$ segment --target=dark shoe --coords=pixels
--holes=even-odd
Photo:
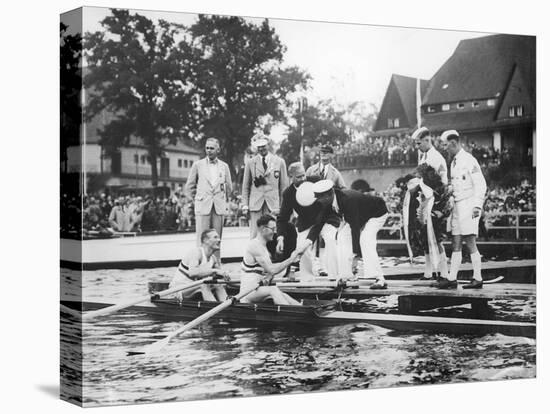
[[[374,290],[378,290],[387,289],[387,284],[385,281],[381,280],[377,280],[368,288]]]
[[[462,286],[463,289],[481,289],[483,286],[483,281],[479,281],[474,279],[475,280],[471,280],[469,283]]]
[[[443,278],[432,286],[438,289],[457,289],[458,284],[456,280],[451,281]]]
[[[328,273],[326,271],[322,270],[320,271],[319,272],[319,276],[322,277],[327,277],[328,275]]]

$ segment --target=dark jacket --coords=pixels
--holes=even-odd
[[[279,215],[277,217],[277,235],[281,235],[287,237],[289,231],[290,221],[293,211],[297,213],[298,218],[296,223],[297,231],[301,232],[311,227],[315,224],[315,220],[321,212],[322,208],[320,204],[316,202],[313,205],[305,207],[297,203],[296,196],[297,188],[292,184],[284,190],[282,196],[282,201]]]
[[[388,212],[385,202],[382,198],[368,194],[365,194],[354,190],[340,189],[334,189],[337,202],[340,210],[338,213],[351,227],[353,251],[357,256],[361,256],[360,239],[360,234],[365,224],[372,218],[377,218],[382,216]],[[336,214],[332,205],[326,207],[316,221],[321,225]]]

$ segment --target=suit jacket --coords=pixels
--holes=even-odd
[[[228,164],[218,159],[217,162],[217,173],[213,180],[210,175],[209,164],[209,159],[206,157],[193,163],[186,185],[186,192],[190,198],[194,199],[195,215],[209,215],[214,205],[215,212],[219,215],[223,215],[228,214],[228,196],[232,191],[232,184],[230,172]]]
[[[345,182],[340,172],[331,164],[328,165],[327,170],[325,176],[321,177],[321,163],[316,163],[308,168],[306,172],[306,177],[314,176],[318,176],[322,179],[329,179],[333,181],[335,188],[345,188]]]
[[[284,160],[273,154],[269,153],[266,157],[266,162],[268,167],[265,171],[262,162],[262,157],[258,154],[253,157],[246,163],[244,173],[243,181],[242,200],[245,205],[248,205],[250,211],[259,211],[262,207],[263,203],[266,202],[270,210],[278,214],[283,191],[289,186],[286,164]],[[258,187],[254,186],[254,178],[264,176],[267,183]]]
[[[368,220],[382,216],[388,212],[385,202],[382,198],[368,194],[365,194],[354,190],[338,189],[334,189],[339,211],[335,213],[332,205],[326,206],[316,220],[316,226],[321,226],[336,214],[343,218],[350,226],[352,235],[353,252],[358,255],[361,256],[360,239],[361,231]]]
[[[301,232],[309,228],[314,226],[316,217],[322,212],[322,206],[317,202],[310,206],[304,207],[297,203],[296,196],[297,188],[292,184],[283,192],[280,213],[277,218],[277,235],[281,235],[286,238],[289,232],[291,224],[289,224],[293,211],[297,213],[297,218],[296,227],[298,232]],[[313,241],[317,240],[316,239],[315,235],[310,231],[308,237]]]

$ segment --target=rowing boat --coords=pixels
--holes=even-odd
[[[214,317],[229,320],[272,322],[284,324],[289,323],[303,323],[317,325],[352,323],[366,323],[392,330],[408,332],[428,332],[481,335],[496,333],[512,336],[520,336],[534,338],[536,334],[536,325],[532,323],[477,319],[455,318],[432,316],[395,314],[390,313],[354,312],[334,310],[334,301],[305,301],[303,306],[275,305],[267,303],[257,304],[237,303],[219,313]],[[175,299],[153,299],[148,303],[128,308],[124,312],[132,312],[143,313],[162,320],[186,320],[195,318],[219,305],[219,302],[209,302],[188,300],[181,302]],[[62,301],[62,306],[75,310],[82,311],[96,310],[111,305],[107,303],[88,302]]]

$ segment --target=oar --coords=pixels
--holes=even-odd
[[[218,313],[229,307],[233,304],[239,302],[244,297],[256,290],[260,285],[259,283],[253,287],[233,297],[228,298],[222,303],[171,333],[164,338],[154,343],[147,346],[141,350],[129,351],[127,352],[127,356],[154,353],[159,351],[170,342],[170,340],[184,332],[193,328],[204,322]]]
[[[191,289],[199,286],[205,283],[209,283],[214,281],[214,279],[210,277],[185,285],[182,285],[167,289],[162,291],[132,299],[122,303],[109,306],[105,308],[83,314],[81,319],[84,321],[90,320],[97,317],[107,315],[132,306],[149,300],[153,297],[163,297],[175,293]]]

